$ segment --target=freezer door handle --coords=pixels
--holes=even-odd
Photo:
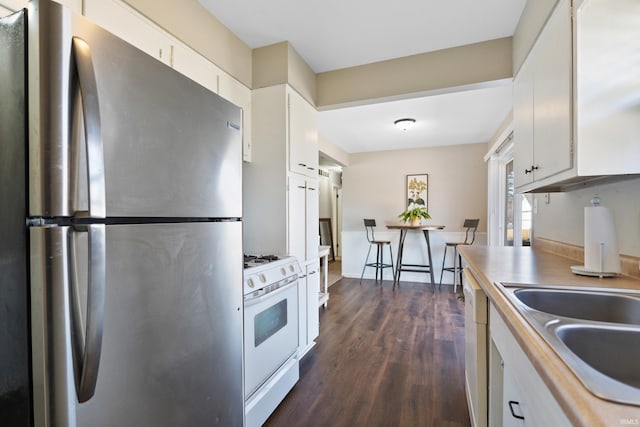
[[[69,235],[69,256],[71,304],[72,344],[73,363],[77,397],[80,403],[88,401],[94,395],[98,374],[102,347],[106,278],[105,224],[76,227]],[[82,304],[80,298],[76,260],[75,240],[73,235],[78,232],[88,232],[88,278],[86,302],[86,321],[83,328]]]
[[[78,37],[73,37],[72,45],[76,71],[82,100],[82,108],[84,119],[84,128],[86,145],[88,188],[88,212],[77,212],[75,216],[87,216],[93,218],[106,218],[105,173],[102,136],[98,93],[90,46],[82,39]]]

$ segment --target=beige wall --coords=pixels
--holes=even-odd
[[[389,232],[384,227],[385,222],[394,222],[406,203],[405,188],[406,174],[429,173],[428,208],[432,218],[431,223],[445,225],[445,232],[433,232],[432,249],[438,275],[445,240],[459,240],[463,221],[467,218],[480,218],[480,232],[486,231],[487,193],[487,167],[483,159],[487,144],[470,144],[420,149],[350,154],[350,166],[343,168],[343,198],[342,237],[343,275],[359,277],[367,250],[367,246],[363,225],[363,218],[375,218],[378,224],[380,238],[388,238],[394,241],[393,250],[397,249],[397,232]],[[424,237],[416,235],[407,238],[405,249],[407,259],[424,257]],[[425,281],[426,275],[416,275],[415,280]],[[412,274],[407,274],[408,281]]]
[[[309,102],[314,105],[316,104],[316,75],[303,59],[288,42],[283,42],[259,48],[253,50],[253,88],[259,88],[288,83]]]
[[[536,0],[534,1],[527,1],[519,22],[513,36],[513,74],[515,75],[524,61],[552,10],[558,0]]]
[[[252,83],[252,56],[251,49],[209,12],[196,0],[124,0],[131,6],[201,54],[251,89]]]
[[[349,157],[349,153],[348,153],[339,147],[334,144],[328,139],[323,135],[319,133],[318,136],[318,148],[319,152],[323,153],[338,163],[343,166],[348,166],[350,163]]]
[[[534,196],[538,205],[538,212],[534,216],[534,232],[536,236],[581,246],[584,244],[584,206],[590,206],[590,201],[596,194],[600,197],[602,205],[612,209],[615,219],[619,251],[622,254],[640,257],[640,177],[633,180],[598,186],[580,190],[563,193],[553,193],[549,195],[550,203],[546,204],[544,195],[538,194]]]
[[[332,106],[361,104],[368,100],[403,97],[421,93],[500,80],[512,77],[512,48],[511,37],[473,44],[384,61],[317,74],[318,96],[317,105],[320,109]]]

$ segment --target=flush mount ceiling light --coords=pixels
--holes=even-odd
[[[400,129],[404,131],[408,130],[410,128],[415,124],[416,120],[412,118],[404,118],[394,121],[394,125]]]

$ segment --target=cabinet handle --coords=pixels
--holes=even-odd
[[[534,166],[532,165],[531,169],[532,171],[537,170],[540,168],[536,165]]]
[[[511,414],[514,418],[524,420],[525,418],[525,417],[521,415],[517,415],[514,411],[514,405],[518,405],[519,407],[519,402],[515,401],[508,401],[509,406]]]
[[[532,173],[533,170],[527,169],[525,169],[524,172],[526,174]]]
[[[317,271],[312,271],[308,273],[308,275],[312,275],[317,273]]]
[[[296,186],[301,189],[305,189],[307,187],[303,186]]]
[[[316,189],[311,187],[307,187],[308,190],[316,190]]]
[[[307,165],[303,163],[298,163],[299,166],[306,167]]]
[[[315,170],[315,168],[311,167],[307,167],[307,169],[311,170]]]

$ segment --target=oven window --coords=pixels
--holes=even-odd
[[[259,313],[254,317],[255,347],[259,346],[263,342],[273,335],[287,324],[287,300],[285,299]]]

